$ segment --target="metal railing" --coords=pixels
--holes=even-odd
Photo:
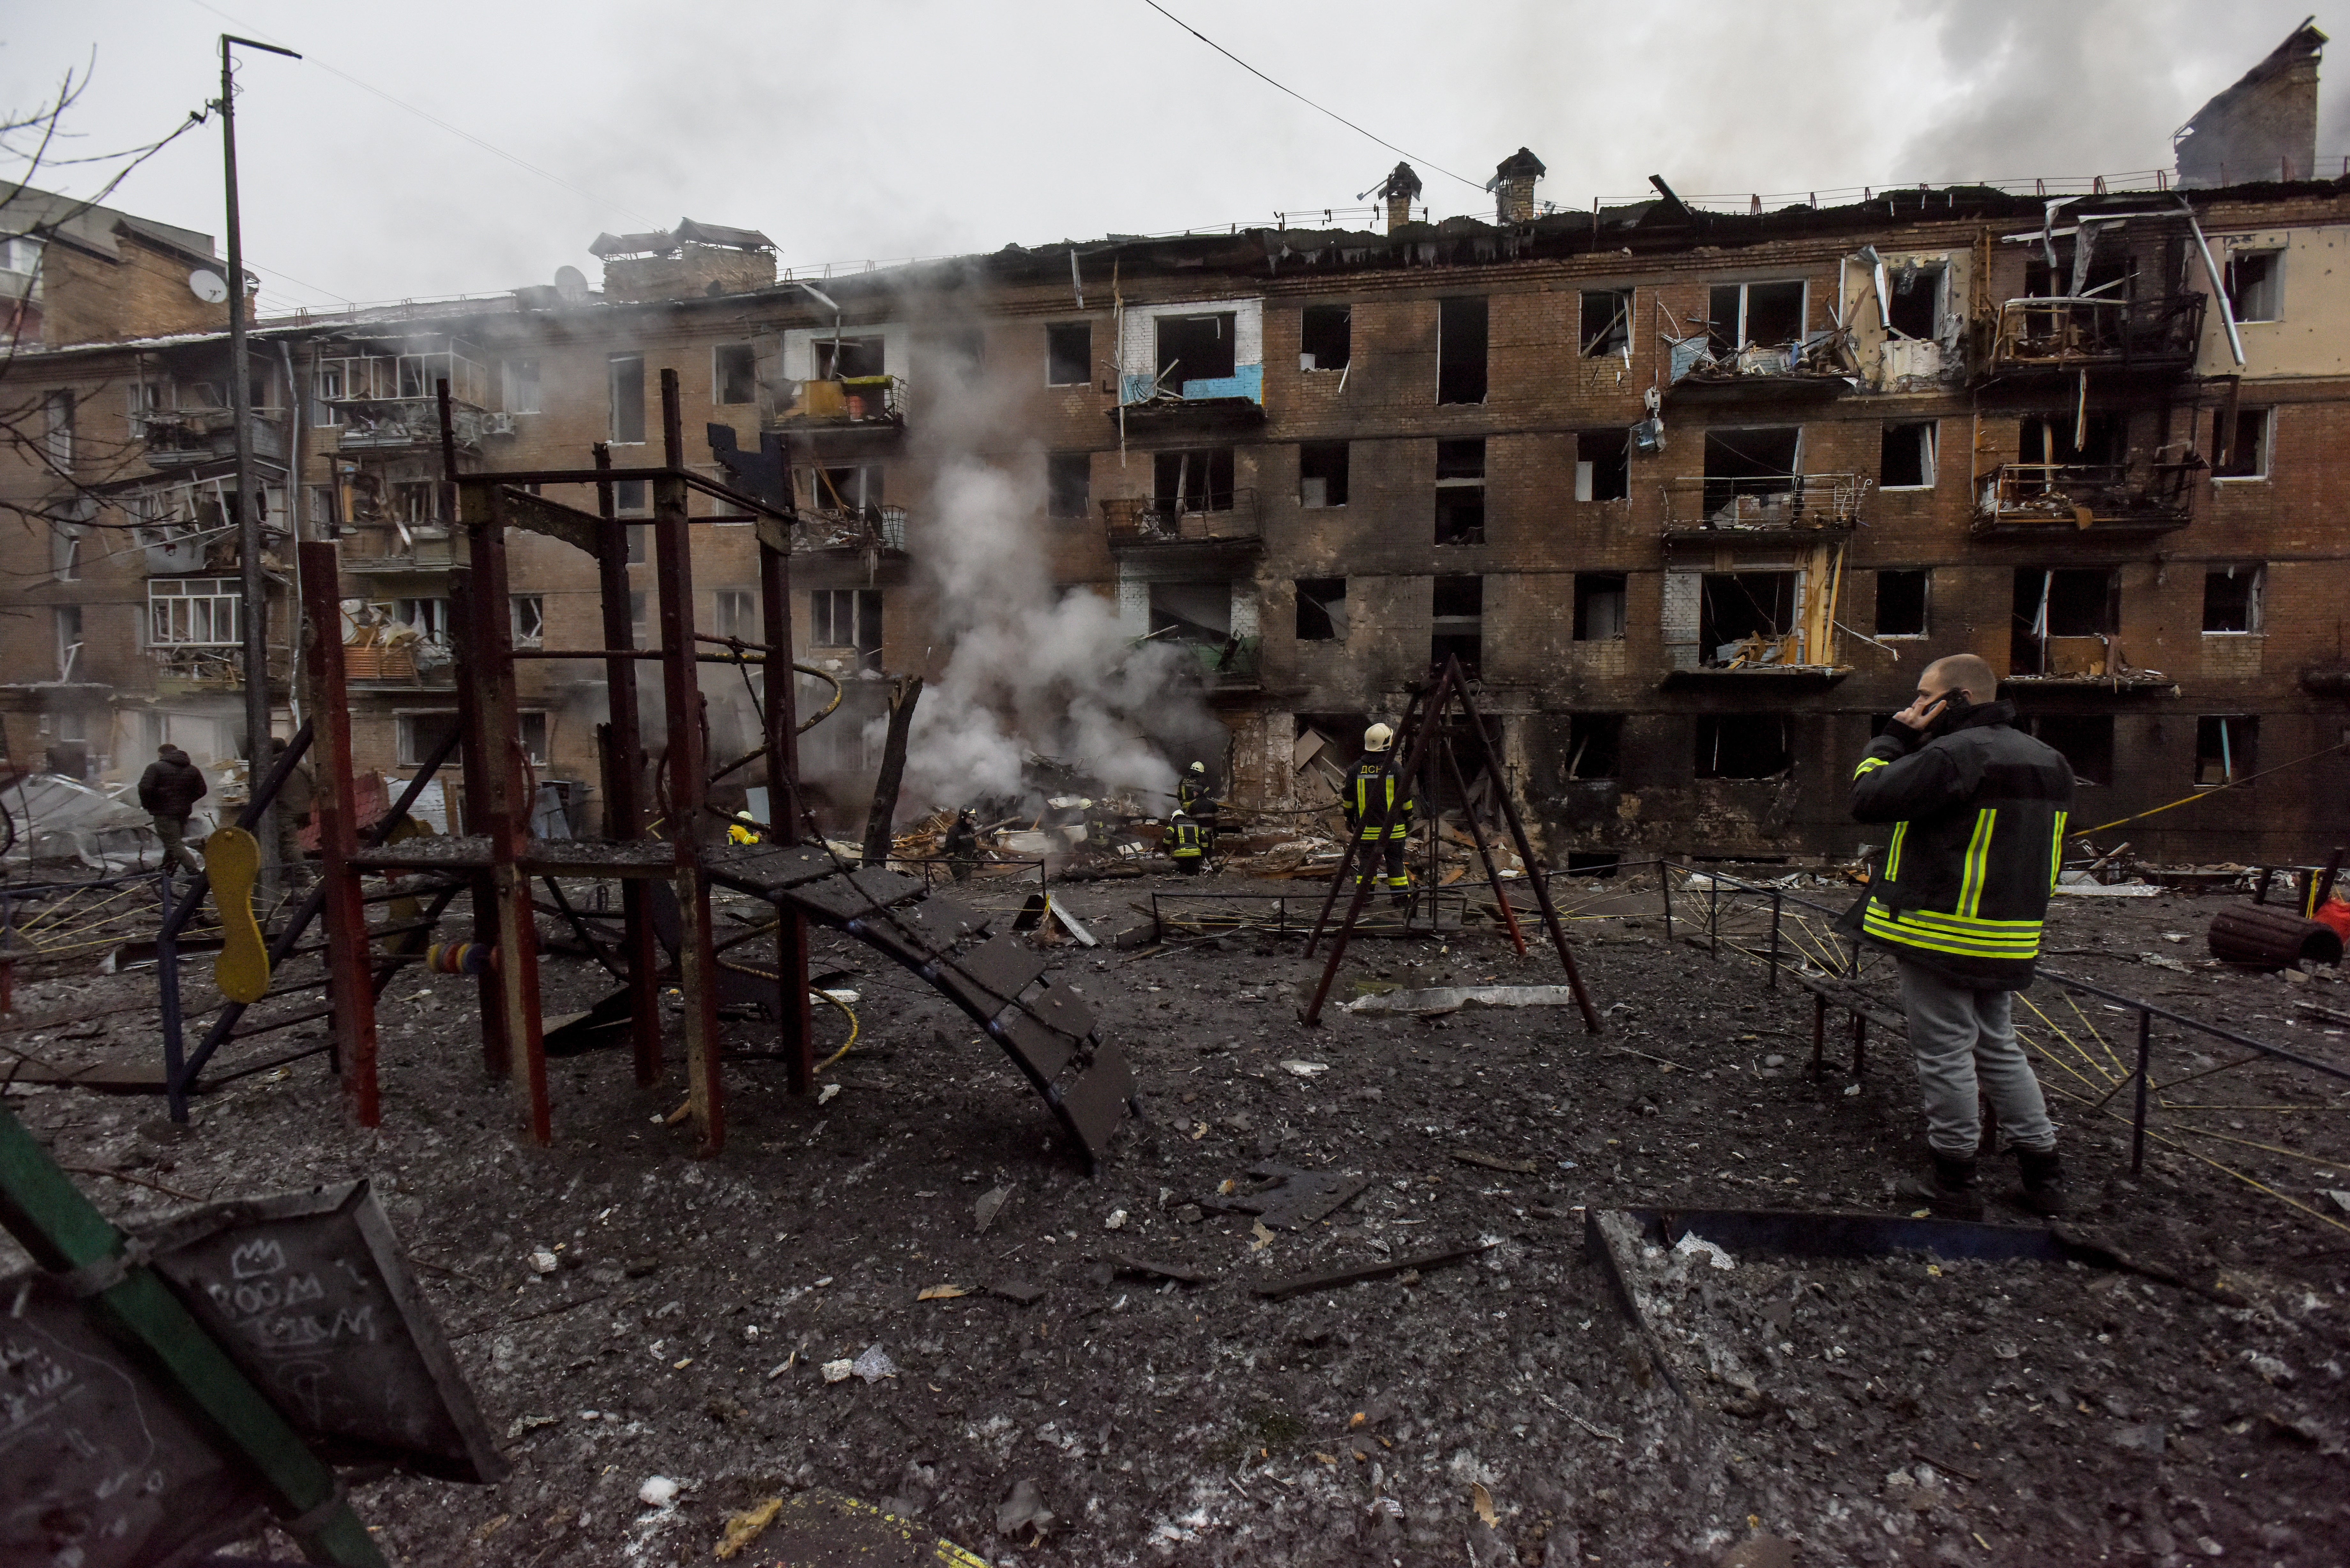
[[[1811,473],[1728,478],[1690,475],[1665,479],[1660,485],[1664,504],[1664,530],[1669,533],[1763,531],[1826,532],[1858,526],[1862,505],[1873,482],[1853,473]]]
[[[891,375],[812,379],[800,383],[796,400],[775,412],[773,422],[777,428],[844,426],[902,426],[910,408],[910,389],[905,377]]]
[[[2000,306],[1989,362],[1990,369],[2051,368],[2190,362],[2198,349],[2207,298],[2199,293],[2141,301],[2095,296],[2046,296],[2009,299]]]
[[[796,552],[832,550],[905,549],[907,513],[904,507],[884,505],[858,508],[829,508],[801,511],[793,525],[793,549]]]
[[[2199,466],[2189,463],[2015,463],[2002,464],[1983,482],[1976,507],[1977,527],[2047,526],[2085,528],[2100,524],[2184,524],[2191,517],[2191,480]]]
[[[1253,487],[1196,493],[1187,500],[1171,497],[1105,498],[1100,503],[1111,545],[1168,545],[1230,541],[1256,541],[1262,539],[1262,519],[1257,493]]]

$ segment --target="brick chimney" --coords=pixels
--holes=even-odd
[[[1496,196],[1496,222],[1504,223],[1531,222],[1534,216],[1534,186],[1547,171],[1542,161],[1523,145],[1513,155],[1500,163],[1488,187]]]
[[[1391,234],[1410,221],[1410,207],[1422,192],[1422,182],[1408,161],[1400,161],[1376,191],[1386,202],[1387,231]]]
[[[683,219],[675,230],[628,235],[600,234],[588,250],[604,262],[605,297],[614,304],[710,296],[746,292],[774,285],[777,264],[773,242],[757,231],[730,228]]]

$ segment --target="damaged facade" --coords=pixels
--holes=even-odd
[[[2027,727],[2073,759],[2087,826],[2325,752],[2221,806],[2166,812],[2126,833],[2150,860],[2306,857],[2337,831],[2350,681],[2341,626],[2350,575],[2334,514],[2350,495],[2350,306],[2337,260],[2350,242],[2350,181],[2312,179],[2307,163],[2190,182],[2188,164],[2236,132],[2208,109],[2165,189],[2059,195],[1970,187],[1882,192],[1857,204],[1721,214],[1674,197],[1596,212],[1541,213],[1541,161],[1523,148],[1495,171],[1498,221],[1411,222],[1409,168],[1388,176],[1386,233],[1283,229],[1044,247],[837,277],[781,282],[765,236],[707,224],[598,240],[602,289],[576,275],[497,301],[264,324],[255,336],[257,437],[274,525],[340,541],[359,765],[400,778],[454,721],[447,581],[456,566],[432,389],[448,380],[461,468],[527,471],[602,440],[623,468],[658,426],[657,372],[681,371],[689,452],[725,425],[741,458],[782,460],[802,516],[793,566],[796,644],[848,680],[851,718],[884,708],[881,674],[941,670],[925,541],[955,522],[933,494],[941,450],[924,427],[974,393],[993,410],[987,458],[1018,473],[1055,582],[1108,600],[1128,636],[1173,644],[1227,730],[1232,795],[1268,807],[1325,805],[1366,721],[1396,718],[1431,661],[1453,653],[1479,676],[1509,788],[1563,865],[1657,853],[1784,859],[1849,854],[1864,838],[1845,810],[1850,765],[1931,656],[1970,649],[1991,661]],[[111,506],[103,574],[43,581],[0,633],[16,671],[58,661],[68,607],[80,616],[76,689],[9,687],[9,721],[80,735],[130,771],[178,720],[181,682],[235,680],[203,647],[234,649],[234,559],[221,559],[217,337],[65,346],[19,358],[9,383],[72,398],[77,425],[123,443],[124,465],[86,477]],[[525,740],[565,809],[593,815],[600,703],[588,665],[526,664]],[[518,536],[511,558],[517,636],[553,647],[601,647],[593,568],[554,541]],[[702,627],[754,635],[758,586],[747,523],[696,530]],[[736,755],[753,732],[741,681],[707,675],[713,757]],[[811,775],[869,768],[854,721],[810,733]],[[643,485],[621,483],[622,514],[650,515]]]

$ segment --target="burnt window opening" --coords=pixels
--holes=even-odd
[[[1432,578],[1430,666],[1440,667],[1448,658],[1458,658],[1464,672],[1474,678],[1480,671],[1482,661],[1482,620],[1483,609],[1483,578],[1479,576],[1447,576]]]
[[[1887,324],[1896,332],[1908,337],[1926,339],[1938,337],[1946,271],[1940,267],[1904,266],[1894,271],[1890,277]]]
[[[2025,294],[2031,297],[2090,297],[2125,301],[2134,298],[2137,274],[2134,254],[2098,256],[2094,254],[2076,296],[2074,286],[2072,245],[2065,242],[2058,242],[2059,265],[2053,271],[2043,260],[2027,262]]]
[[[639,354],[616,354],[608,358],[608,379],[609,401],[608,441],[615,444],[638,444],[646,441],[645,375],[643,356]]]
[[[434,711],[395,714],[396,766],[419,767],[460,732],[459,714],[453,711]]]
[[[1709,334],[1711,349],[1718,355],[1731,354],[1750,345],[1776,346],[1797,342],[1803,336],[1805,315],[1805,284],[1799,280],[1713,286],[1709,292]]]
[[[2247,715],[2206,715],[2198,718],[2195,784],[2199,787],[2244,783],[2256,770],[2257,716]]]
[[[1567,781],[1615,779],[1619,776],[1622,735],[1626,715],[1619,713],[1576,713],[1570,715],[1567,757],[1564,772]]]
[[[2228,410],[2222,409],[2214,414],[2211,474],[2216,479],[2262,478],[2267,476],[2272,410],[2241,409],[2236,410],[2233,427],[2230,429]]]
[[[852,650],[857,668],[879,670],[881,667],[882,641],[882,594],[880,589],[819,589],[812,591],[810,642],[812,647]]]
[[[2240,323],[2273,321],[2281,318],[2282,253],[2274,250],[2237,252],[2230,256],[2225,268],[2225,289],[2233,317]]]
[[[1301,641],[1345,640],[1347,630],[1346,578],[1297,579],[1295,583],[1295,636]]]
[[[1611,877],[1617,875],[1622,861],[1622,853],[1614,851],[1595,851],[1580,852],[1569,851],[1565,858],[1565,869],[1570,876],[1588,876],[1596,877]]]
[[[1710,666],[1731,664],[1750,639],[1777,640],[1794,631],[1798,575],[1793,570],[1703,574],[1700,595],[1700,643]]]
[[[1228,511],[1233,507],[1234,451],[1229,446],[1158,452],[1153,459],[1155,506],[1160,513]]]
[[[1626,635],[1627,620],[1627,574],[1618,573],[1575,573],[1574,579],[1574,610],[1573,639],[1577,641],[1621,640]]]
[[[2017,674],[2085,673],[2102,661],[2102,650],[2051,647],[2065,639],[2110,638],[2119,629],[2119,571],[2102,568],[2041,569],[2022,567],[2015,572],[2010,669]]]
[[[1046,325],[1047,383],[1052,386],[1089,384],[1094,374],[1090,321],[1078,321]]]
[[[1704,509],[1710,516],[1735,504],[1741,498],[1787,494],[1794,491],[1800,460],[1801,428],[1792,426],[1736,429],[1714,429],[1706,431],[1703,453]]]
[[[885,340],[879,336],[870,337],[825,337],[814,343],[816,379],[844,379],[876,377],[885,374]]]
[[[1587,358],[1610,357],[1627,354],[1630,342],[1634,293],[1633,289],[1583,290],[1580,295],[1579,339],[1581,356]]]
[[[1936,483],[1937,425],[1936,421],[1887,423],[1882,427],[1878,489],[1929,489]]]
[[[1308,508],[1342,507],[1347,504],[1348,487],[1349,443],[1343,441],[1302,443],[1299,448],[1299,504]]]
[[[979,378],[984,368],[985,340],[983,331],[975,327],[950,331],[938,336],[931,346],[932,357],[939,370],[956,380],[970,381]]]
[[[875,464],[821,467],[810,469],[811,505],[815,510],[864,516],[873,515],[884,502],[884,465]]]
[[[1091,504],[1090,491],[1091,454],[1087,452],[1056,452],[1046,455],[1047,515],[1056,518],[1082,518],[1088,514]]]
[[[2235,565],[2206,570],[2202,628],[2206,634],[2251,634],[2263,631],[2263,606],[2264,567],[2260,565]]]
[[[1439,302],[1438,404],[1480,404],[1486,400],[1488,387],[1488,302],[1483,296],[1446,298]]]
[[[720,405],[751,404],[756,400],[757,389],[755,350],[750,343],[716,345],[713,348],[713,400]]]
[[[1921,637],[1927,634],[1930,574],[1927,568],[1878,570],[1876,574],[1876,609],[1874,631],[1877,637]]]
[[[1351,308],[1347,306],[1307,306],[1302,312],[1300,350],[1300,368],[1306,371],[1343,370],[1349,365],[1351,354]]]
[[[1485,441],[1482,437],[1438,441],[1436,458],[1434,541],[1439,545],[1482,544],[1485,537]]]
[[[1158,375],[1160,387],[1173,390],[1189,382],[1232,378],[1236,373],[1236,314],[1229,312],[1186,317],[1163,316],[1157,318]]]
[[[2116,410],[2092,410],[2084,419],[2075,414],[2039,415],[2024,419],[2020,428],[2020,461],[2024,464],[2087,465],[2119,465],[2126,463],[2129,452],[2129,422],[2127,413]]]
[[[1625,428],[1576,432],[1576,462],[1574,499],[1579,502],[1627,500],[1629,496],[1630,431]]]
[[[1793,765],[1789,722],[1782,715],[1742,713],[1701,715],[1698,721],[1695,773],[1698,778],[1747,780],[1773,778],[1788,773]]]
[[[2078,784],[2108,785],[2114,782],[2115,722],[2111,714],[2043,714],[2028,717],[2022,725],[2024,731],[2064,755]]]
[[[1226,580],[1152,582],[1148,586],[1150,636],[1160,642],[1212,650],[1211,664],[1217,670],[1226,670],[1241,649],[1232,626],[1233,585]]]

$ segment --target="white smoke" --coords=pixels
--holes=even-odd
[[[906,786],[910,801],[934,809],[987,796],[1022,794],[1023,761],[1032,751],[1074,764],[1114,790],[1172,794],[1177,774],[1157,741],[1194,744],[1222,731],[1197,697],[1179,685],[1183,656],[1159,643],[1135,643],[1112,603],[1092,590],[1057,588],[1047,572],[1051,552],[1035,529],[1042,494],[999,468],[964,453],[950,453],[940,461],[931,494],[935,512],[920,553],[938,589],[938,635],[951,649],[944,674],[921,698],[910,736]]]

